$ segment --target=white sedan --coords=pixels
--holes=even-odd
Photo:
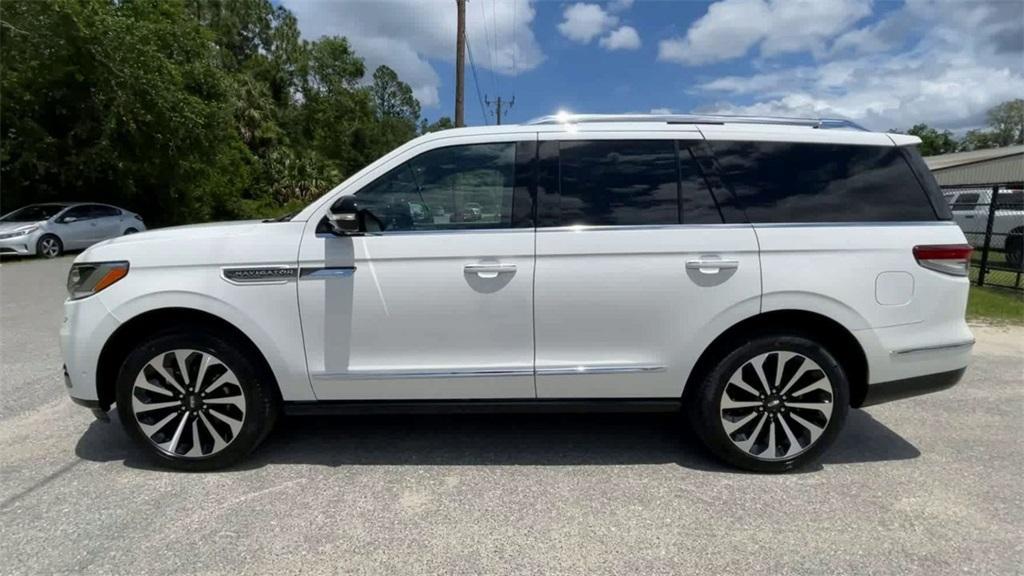
[[[45,203],[26,206],[0,217],[0,255],[20,255],[25,256],[40,255],[49,259],[59,256],[66,250],[83,249],[106,239],[147,230],[142,218],[137,214],[110,205],[94,203]]]

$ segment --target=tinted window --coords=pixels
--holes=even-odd
[[[997,207],[1020,210],[1024,208],[1024,191],[1000,191],[997,196]]]
[[[952,206],[952,210],[957,211],[973,211],[979,198],[979,193],[962,193],[956,197],[955,201]]]
[[[511,226],[516,142],[457,146],[437,149],[426,152],[392,170],[357,193],[361,208],[367,209],[378,222],[381,230],[394,231],[483,228],[506,228]]]
[[[723,178],[732,188],[751,222],[861,222],[884,221],[925,221],[938,219],[926,192],[898,148],[893,147],[763,142],[711,142]]]
[[[98,205],[94,205],[90,207],[94,217],[113,217],[120,216],[120,211],[116,208],[110,206]]]
[[[38,205],[31,205],[21,208],[2,217],[0,220],[15,222],[30,222],[48,220],[64,209],[65,207],[61,205],[49,204],[42,204]]]
[[[717,204],[707,184],[692,150],[685,142],[679,142],[679,158],[680,194],[682,202],[683,224],[691,224],[721,223],[723,221]]]
[[[67,210],[62,216],[62,218],[73,217],[80,220],[94,217],[93,216],[91,207],[87,205],[78,205]]]
[[[561,225],[618,225],[678,224],[680,211],[677,183],[678,168],[676,164],[675,143],[669,140],[650,140],[646,141],[564,141],[560,143],[560,201]]]

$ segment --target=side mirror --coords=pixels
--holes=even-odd
[[[360,235],[365,232],[364,215],[365,213],[360,209],[358,200],[352,195],[342,197],[328,209],[327,218],[333,233],[340,236],[347,236]]]
[[[73,216],[64,216],[60,221],[60,223],[72,223],[78,220],[78,218]]]

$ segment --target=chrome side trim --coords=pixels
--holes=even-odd
[[[559,367],[551,367],[537,368],[536,372],[538,376],[584,375],[622,374],[633,373],[660,373],[666,371],[666,367],[658,365],[626,364],[628,365],[583,365]]]
[[[346,278],[352,276],[357,268],[353,266],[344,266],[342,267],[304,267],[299,270],[299,278],[302,280],[311,280],[337,278]]]
[[[954,221],[938,220],[934,221],[885,222],[822,222],[800,223],[754,223],[750,224],[755,228],[812,228],[855,227],[910,227],[933,226],[958,226]]]
[[[695,230],[718,229],[749,229],[753,226],[748,223],[734,223],[732,224],[674,224],[652,225],[577,225],[550,227],[537,228],[537,232],[575,232],[608,231],[653,230],[686,230],[691,229]]]
[[[236,267],[226,267],[221,269],[221,278],[234,285],[273,284],[281,284],[289,282],[297,277],[298,269],[292,266],[276,265],[266,266]]]
[[[534,372],[531,367],[497,367],[493,368],[454,368],[431,370],[409,369],[379,370],[352,370],[344,372],[329,372],[313,373],[311,377],[318,381],[363,380],[423,379],[500,377],[515,376],[532,376]]]
[[[924,352],[941,351],[955,350],[957,349],[973,347],[975,340],[973,338],[969,340],[955,343],[903,349],[890,351],[890,354],[894,356],[898,356]]]
[[[518,232],[521,233],[526,232],[533,233],[534,227],[520,227],[516,228],[508,227],[506,228],[457,229],[447,230],[442,229],[408,230],[388,231],[368,233],[347,237],[348,238],[366,238],[396,236],[439,235],[468,234],[505,234]],[[315,235],[320,238],[343,238],[330,233],[319,233]]]

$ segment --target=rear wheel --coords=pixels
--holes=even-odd
[[[191,332],[187,333],[165,333],[144,342],[128,355],[120,371],[117,384],[117,403],[121,421],[128,432],[157,463],[184,470],[211,470],[231,465],[251,452],[272,428],[275,411],[269,378],[234,345],[214,334]]]
[[[137,233],[138,231],[136,228],[130,227],[124,231],[124,235],[128,235]]]
[[[841,366],[824,347],[803,336],[780,335],[760,337],[747,342],[728,354],[707,374],[691,405],[693,423],[704,444],[721,459],[737,467],[760,472],[782,472],[802,466],[817,459],[831,445],[844,423],[849,407],[848,382]]]
[[[1011,267],[1019,269],[1024,269],[1024,240],[1024,235],[1020,232],[1010,233],[1005,242],[1006,261]]]
[[[37,254],[45,258],[50,259],[60,256],[63,252],[63,246],[61,240],[56,236],[52,234],[46,234],[37,241]]]

